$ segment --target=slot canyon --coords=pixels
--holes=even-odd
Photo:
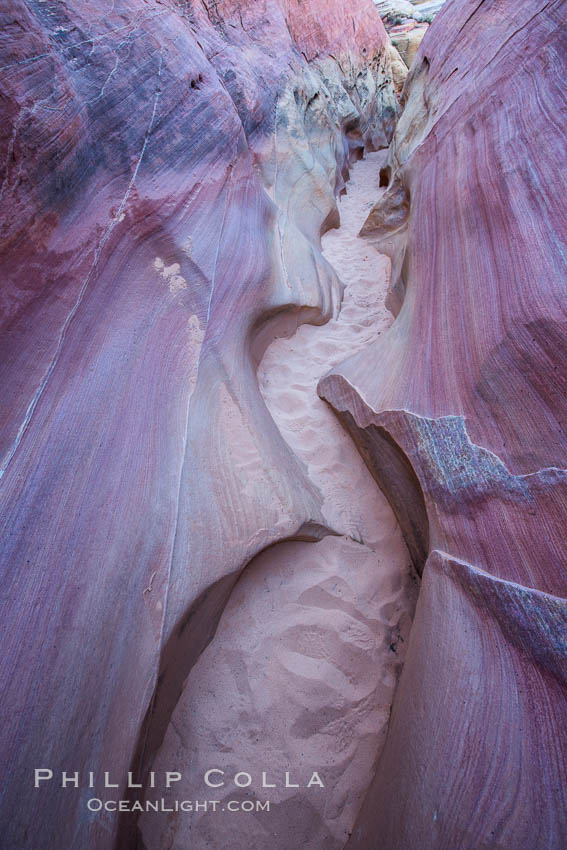
[[[0,506],[2,741],[1,845],[12,850],[560,850],[567,846],[567,493],[566,0],[448,0],[441,2],[338,0],[7,0],[0,7],[0,258]]]

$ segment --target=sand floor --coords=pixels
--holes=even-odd
[[[359,231],[382,190],[378,186],[383,153],[371,153],[352,167],[347,193],[339,202],[341,227],[327,233],[322,239],[324,256],[333,266],[346,287],[339,316],[323,326],[302,325],[291,339],[276,339],[265,354],[258,373],[261,391],[268,407],[282,434],[296,455],[306,464],[311,480],[319,487],[324,499],[324,513],[330,527],[365,544],[398,562],[407,558],[391,509],[369,473],[354,445],[328,406],[318,397],[316,389],[319,379],[338,363],[361,349],[391,325],[393,318],[384,305],[389,282],[389,260],[357,236]]]

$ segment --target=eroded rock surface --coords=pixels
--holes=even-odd
[[[477,0],[447,3],[416,55],[388,161],[369,158],[355,172],[340,228],[336,200],[362,150],[386,149],[399,110],[392,82],[392,50],[371,0],[14,2],[2,10],[0,539],[2,540],[2,763],[9,779],[2,801],[2,840],[10,849],[323,846],[390,850],[562,850],[566,846],[565,0]],[[127,797],[126,774],[145,780],[151,768],[182,770],[189,796],[207,768],[266,772],[277,788],[272,820],[91,814],[86,799]],[[289,765],[303,785],[317,768],[326,781],[325,797],[281,787]],[[358,180],[366,181],[377,204],[363,211],[350,203]],[[407,562],[424,575],[411,634],[414,588]],[[56,779],[35,790],[33,768],[52,768]],[[80,789],[61,789],[61,770],[80,772]],[[100,787],[108,770],[119,790]]]
[[[403,61],[409,69],[412,65],[419,47],[428,29],[428,24],[416,24],[413,20],[408,22],[393,26],[389,30],[391,40],[394,47],[398,52]]]
[[[189,3],[122,0],[103,6],[82,2],[13,3],[3,9],[0,72],[2,79],[2,286],[0,476],[4,644],[2,762],[10,780],[3,802],[3,838],[9,847],[127,847],[134,831],[128,822],[117,839],[117,814],[90,815],[85,808],[87,789],[63,794],[55,782],[34,790],[29,781],[34,767],[113,773],[123,787],[128,769],[144,775],[161,741],[189,670],[213,633],[231,589],[243,566],[269,544],[297,536],[316,540],[327,533],[320,494],[274,424],[257,389],[256,366],[278,323],[323,322],[338,311],[342,285],[320,251],[320,232],[337,221],[335,197],[358,150],[387,146],[398,106],[390,79],[386,34],[371,0]]]
[[[560,83],[566,48],[564,2],[480,2],[447,3],[420,49],[404,90],[404,107],[384,170],[389,185],[364,224],[363,236],[392,258],[391,306],[398,316],[388,333],[340,366],[320,383],[320,393],[335,407],[397,513],[414,563],[423,571],[423,584],[385,749],[349,848],[375,848],[377,834],[387,848],[562,848],[567,841],[566,777],[567,576],[563,529],[567,510],[565,293],[566,265],[561,248],[567,231],[566,197],[555,176],[565,171],[565,90]]]
[[[440,11],[446,0],[374,0],[375,4],[387,27],[394,21],[405,19],[420,21],[424,20],[429,21]]]
[[[400,95],[408,73],[408,68],[395,46],[392,43],[389,47],[389,52],[391,64],[392,79],[396,92]]]

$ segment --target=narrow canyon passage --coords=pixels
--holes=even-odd
[[[11,0],[0,37],[0,270],[0,620],[2,624],[0,757],[6,778],[0,801],[0,846],[21,850],[567,850],[567,251],[567,174],[566,0],[114,0],[110,3]]]
[[[290,339],[276,339],[266,351],[258,373],[260,388],[266,403],[283,436],[294,452],[307,466],[310,477],[324,496],[324,514],[330,527],[374,549],[380,548],[384,561],[398,562],[404,547],[391,510],[351,440],[325,402],[319,399],[316,388],[320,378],[338,363],[367,346],[377,335],[386,331],[394,319],[384,304],[389,281],[389,260],[357,236],[371,208],[383,190],[379,188],[379,171],[385,154],[378,152],[369,154],[352,166],[346,194],[339,202],[341,227],[322,236],[323,254],[335,269],[346,288],[339,315],[323,326],[302,325]]]
[[[172,762],[185,764],[183,794],[196,794],[205,772],[212,767],[224,771],[227,785],[213,789],[223,808],[234,799],[270,801],[270,810],[246,817],[229,811],[196,813],[165,819],[145,813],[140,822],[146,848],[186,848],[189,836],[192,848],[229,846],[235,850],[286,850],[295,845],[314,850],[345,847],[373,774],[384,741],[392,700],[405,652],[417,592],[408,554],[393,512],[330,408],[317,396],[317,382],[330,368],[386,330],[393,320],[384,306],[390,262],[356,236],[379,192],[379,169],[384,154],[374,153],[353,165],[346,195],[340,200],[341,227],[324,235],[322,248],[346,287],[339,315],[324,326],[302,325],[290,339],[276,339],[267,350],[258,373],[263,397],[286,442],[307,467],[310,479],[322,493],[324,517],[333,533],[318,543],[285,542],[263,551],[246,567],[222,615],[215,637],[192,669],[154,767],[158,772]],[[253,776],[251,788],[236,788],[231,779],[241,770]],[[315,770],[325,785],[306,787]],[[262,789],[263,774],[271,787]]]

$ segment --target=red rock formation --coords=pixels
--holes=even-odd
[[[466,1],[445,6],[420,49],[405,88],[405,104],[384,172],[390,184],[361,231],[394,262],[391,304],[399,316],[386,336],[342,365],[320,385],[320,393],[336,408],[396,511],[416,564],[423,570],[423,583],[385,749],[349,848],[523,848],[561,848],[567,845],[567,756],[564,731],[567,721],[567,577],[564,538],[567,499],[565,257],[562,251],[567,229],[567,210],[558,175],[565,173],[565,93],[561,83],[566,48],[565,2]]]
[[[2,154],[2,332],[0,336],[3,611],[3,766],[10,779],[3,799],[3,841],[11,848],[111,847],[117,836],[117,814],[89,817],[84,805],[88,789],[63,791],[55,781],[33,790],[33,768],[101,773],[108,768],[122,785],[129,769],[143,773],[150,765],[190,668],[209,639],[236,578],[253,556],[273,542],[296,537],[316,539],[328,532],[318,492],[278,432],[259,394],[254,368],[283,314],[291,327],[307,319],[322,323],[336,309],[342,287],[320,252],[320,232],[337,220],[335,193],[342,189],[349,161],[363,147],[386,147],[397,106],[387,73],[386,34],[369,0],[202,3],[117,0],[109,8],[87,2],[31,3],[16,1],[2,8]],[[127,825],[116,844],[123,850],[132,836]]]

